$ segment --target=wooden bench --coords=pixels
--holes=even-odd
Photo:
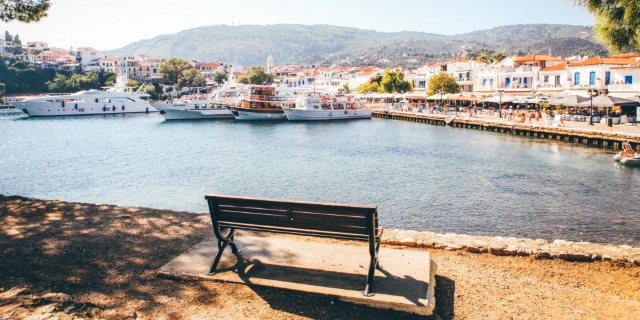
[[[241,253],[234,242],[234,230],[237,229],[332,238],[350,240],[367,241],[370,257],[369,268],[365,288],[362,293],[366,296],[373,296],[373,281],[375,269],[381,267],[378,263],[378,254],[383,227],[378,226],[377,207],[373,206],[363,206],[261,199],[216,195],[206,195],[205,198],[208,202],[214,233],[218,241],[219,250],[207,275],[215,274],[219,262],[225,248],[229,246],[234,254]]]

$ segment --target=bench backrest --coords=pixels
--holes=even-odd
[[[224,228],[228,227],[239,229],[307,235],[334,238],[358,240],[369,240],[377,234],[378,225],[377,206],[364,206],[275,200],[228,196],[216,195],[206,195],[214,227]]]

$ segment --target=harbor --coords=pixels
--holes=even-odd
[[[621,149],[623,142],[630,142],[636,151],[640,151],[640,126],[631,126],[617,125],[613,127],[608,127],[603,124],[598,124],[594,127],[582,122],[565,122],[563,127],[553,126],[550,121],[543,125],[541,120],[534,123],[521,123],[507,120],[494,115],[482,115],[475,118],[465,117],[462,111],[458,117],[453,112],[450,116],[439,114],[426,114],[414,112],[402,112],[378,110],[373,110],[372,116],[377,118],[415,122],[428,124],[489,131],[524,136],[551,139],[582,144],[587,146],[607,148],[616,150]]]

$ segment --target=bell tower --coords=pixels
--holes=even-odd
[[[274,63],[272,55],[269,55],[267,61],[267,68],[266,73],[273,73]]]

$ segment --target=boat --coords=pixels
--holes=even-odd
[[[239,104],[234,106],[228,107],[236,120],[285,120],[287,119],[282,108],[293,104],[295,98],[287,95],[277,95],[275,86],[251,86],[248,94],[242,97]]]
[[[371,119],[371,110],[359,108],[357,103],[352,102],[347,98],[331,96],[308,95],[306,96],[300,96],[295,99],[295,104],[289,107],[283,106],[282,108],[288,120],[296,121],[303,120],[328,120],[351,119]]]
[[[212,94],[183,96],[181,99],[175,99],[170,102],[161,102],[149,103],[167,120],[184,120],[207,119],[232,119],[235,117],[227,107],[238,104],[242,95],[245,91],[242,86],[227,81],[221,89],[215,90]]]
[[[26,99],[22,101],[10,102],[14,107],[21,110],[30,117],[94,115],[157,112],[154,108],[147,103],[149,95],[133,91],[132,87],[126,87],[127,76],[121,76],[117,78],[115,86],[103,88],[105,90],[90,90],[69,94],[59,94],[49,95]]]
[[[616,162],[621,162],[622,159],[627,158],[633,158],[636,154],[636,153],[629,142],[623,142],[622,145],[623,150],[615,155],[613,157]]]

